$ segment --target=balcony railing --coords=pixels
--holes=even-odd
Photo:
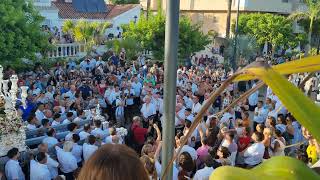
[[[83,44],[74,43],[71,43],[67,44],[55,44],[55,48],[51,51],[48,53],[48,57],[51,58],[56,58],[73,57],[79,57],[83,56],[84,53],[85,55],[85,49]]]

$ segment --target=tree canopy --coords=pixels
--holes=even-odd
[[[320,19],[320,1],[318,0],[305,0],[305,4],[307,5],[308,9],[307,11],[299,11],[292,13],[289,17],[289,19],[300,20],[307,20],[309,25],[308,32],[308,41],[309,43],[306,48],[306,54],[308,54],[308,52],[311,48],[312,33],[314,32],[314,27],[313,29],[314,23],[315,21]]]
[[[298,42],[302,40],[306,36],[296,35],[293,32],[293,21],[283,16],[266,13],[265,14],[257,13],[252,13],[250,14],[244,14],[240,15],[239,20],[239,34],[252,36],[257,39],[257,44],[262,45],[266,42],[272,43],[273,48],[278,46],[289,47],[287,46],[293,47],[297,46]]]
[[[85,48],[88,53],[91,51],[93,46],[98,45],[103,41],[104,34],[106,29],[110,26],[110,23],[108,22],[101,23],[97,22],[90,22],[83,20],[81,20],[76,23],[70,20],[68,20],[64,22],[62,30],[64,33],[68,33],[72,35],[75,39],[78,42],[83,43],[85,44]]]
[[[124,38],[132,38],[137,40],[141,45],[143,49],[151,50],[154,57],[158,60],[163,60],[164,56],[165,27],[165,15],[164,17],[161,12],[156,15],[150,15],[148,20],[142,15],[136,23],[132,22],[128,25],[123,26],[124,31],[123,34]],[[197,52],[204,49],[211,41],[209,36],[204,34],[200,29],[200,25],[193,25],[189,19],[185,17],[181,17],[179,23],[179,43],[178,56],[181,61],[189,57],[192,53]]]
[[[24,0],[1,0],[0,5],[0,61],[5,63],[7,62],[18,61],[22,58],[35,59],[37,53],[41,52],[44,54],[47,49],[49,48],[48,35],[41,31],[41,24],[44,19],[35,9],[31,3]]]

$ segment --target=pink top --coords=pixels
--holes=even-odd
[[[210,146],[206,145],[203,145],[197,149],[197,154],[199,159],[202,161],[204,157],[208,155],[208,151]]]

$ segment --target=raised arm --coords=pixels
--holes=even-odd
[[[161,132],[158,126],[156,125],[158,124],[153,124],[153,128],[156,130],[157,136],[156,142],[160,142],[162,138],[161,136]]]

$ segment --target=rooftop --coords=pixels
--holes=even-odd
[[[108,4],[107,7],[107,11],[105,12],[97,12],[99,13],[93,12],[80,12],[75,9],[72,4],[73,3],[65,2],[52,2],[54,6],[56,6],[59,11],[58,15],[59,15],[60,18],[65,19],[100,19],[102,20],[111,19],[125,12],[138,6],[140,5],[138,4],[132,4],[118,5],[114,5]]]

